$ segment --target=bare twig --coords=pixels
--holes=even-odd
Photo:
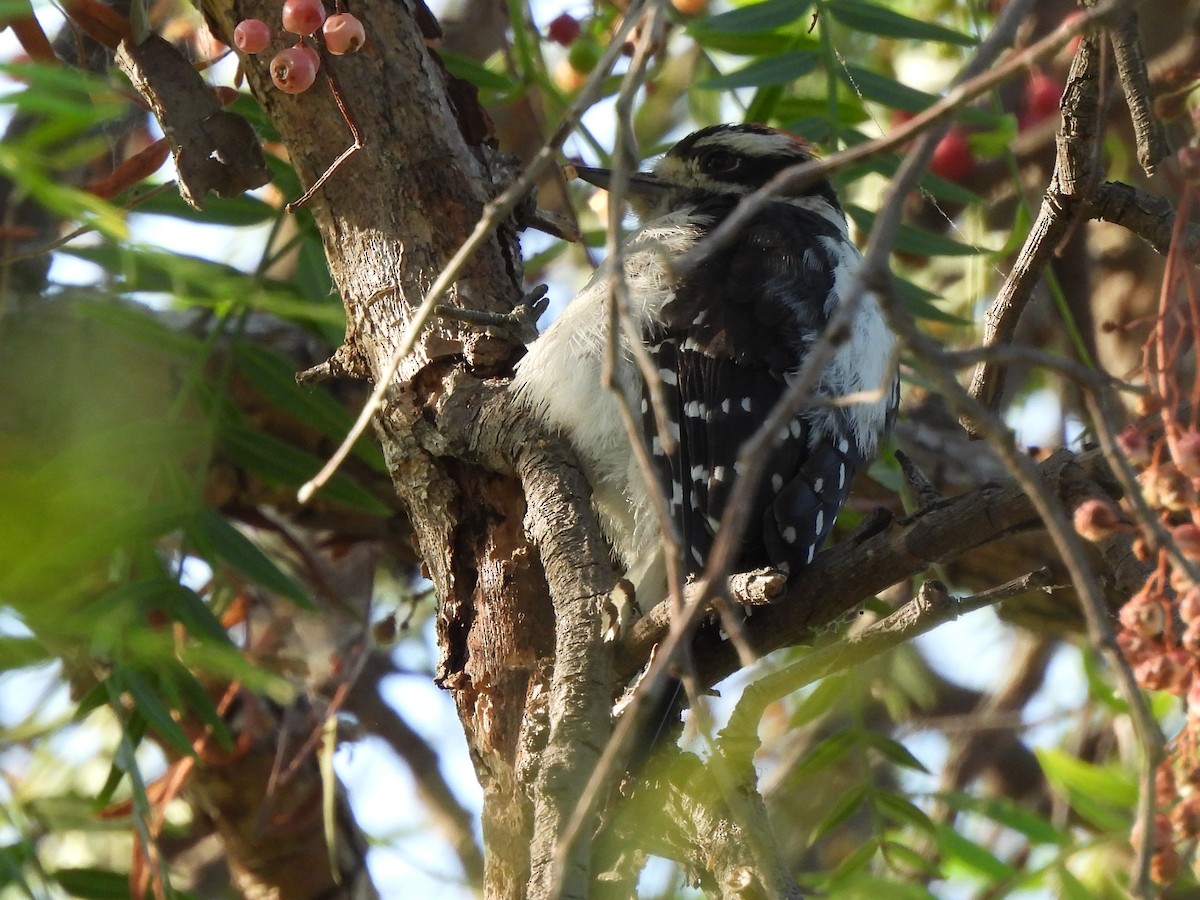
[[[1153,175],[1157,164],[1170,154],[1162,124],[1154,114],[1146,62],[1138,37],[1138,15],[1132,10],[1108,32],[1123,90],[1134,128],[1139,163],[1147,176]]]
[[[1170,200],[1152,195],[1135,187],[1121,183],[1107,182],[1098,187],[1094,196],[1089,199],[1089,213],[1092,217],[1120,225],[1147,242],[1159,253],[1165,256],[1170,250],[1176,222],[1176,212]],[[1180,235],[1181,251],[1190,264],[1195,265],[1200,254],[1200,226],[1185,222]]]
[[[1075,55],[1063,96],[1062,108],[1063,122],[1057,137],[1058,153],[1053,174],[1042,201],[1038,216],[1004,284],[986,313],[983,345],[989,347],[1011,343],[1020,317],[1045,269],[1055,252],[1072,228],[1083,196],[1075,190],[1088,182],[1093,170],[1092,148],[1100,129],[1099,85],[1100,65],[1100,38],[1094,34],[1084,37]],[[987,360],[976,369],[970,391],[972,397],[991,410],[995,408],[1001,396],[1007,369],[1000,361]]]
[[[306,204],[347,159],[364,146],[360,131],[340,89],[329,52],[323,40],[315,41],[318,45],[321,58],[321,70],[324,75],[339,111],[351,135],[351,143],[328,166],[325,170],[299,198],[286,204],[285,209],[288,213],[294,213],[301,207]]]

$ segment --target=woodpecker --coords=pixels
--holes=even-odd
[[[766,204],[725,247],[708,255],[698,267],[677,278],[668,263],[690,250],[729,215],[741,199],[784,169],[812,159],[810,146],[791,134],[756,124],[705,127],[678,142],[649,171],[631,176],[627,198],[641,224],[624,243],[624,268],[631,313],[661,379],[669,441],[659,434],[649,391],[631,357],[628,339],[623,333],[615,378],[640,418],[660,483],[647,486],[633,455],[616,396],[600,383],[613,272],[606,262],[518,364],[512,388],[520,402],[546,425],[568,436],[593,488],[593,503],[607,537],[643,608],[663,598],[644,595],[647,584],[662,589],[661,538],[649,491],[662,491],[682,540],[684,572],[702,571],[739,470],[736,456],[788,387],[848,290],[861,260],[832,184],[825,178]],[[820,377],[818,391],[828,402],[807,407],[789,423],[767,463],[740,546],[736,569],[743,571],[768,566],[793,574],[812,561],[845,503],[856,472],[871,460],[894,418],[899,396],[893,341],[873,295],[863,295],[850,328]],[[606,188],[611,171],[578,167],[580,178]],[[836,398],[860,395],[839,406]]]

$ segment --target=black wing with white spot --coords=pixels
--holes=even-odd
[[[753,434],[786,390],[786,374],[801,367],[804,349],[825,325],[825,304],[832,289],[832,268],[820,238],[839,240],[839,233],[825,220],[782,203],[772,205],[746,229],[749,236],[709,261],[677,287],[675,298],[664,307],[662,329],[645,337],[663,382],[667,421],[675,446],[670,454],[656,437],[654,416],[645,397],[643,422],[661,482],[683,542],[686,571],[699,571],[705,564],[737,477],[736,460],[743,443]],[[802,414],[784,429],[755,494],[750,520],[736,564],[742,570],[768,565],[794,571],[811,561],[842,507],[862,457],[848,440],[815,435],[810,418]]]

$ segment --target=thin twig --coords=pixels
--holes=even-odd
[[[308,202],[341,165],[348,158],[364,146],[360,131],[341,92],[332,63],[331,56],[323,40],[318,42],[321,59],[321,69],[325,77],[339,111],[350,132],[352,139],[351,144],[336,157],[325,170],[299,198],[285,205],[286,212],[294,214],[297,210]]]
[[[1057,138],[1057,155],[1054,169],[1036,220],[1007,278],[986,313],[983,344],[989,347],[1011,343],[1021,315],[1055,252],[1071,229],[1084,195],[1076,190],[1090,179],[1094,167],[1090,150],[1100,129],[1099,82],[1101,63],[1099,36],[1085,35],[1074,57],[1063,96],[1062,123]],[[975,370],[970,390],[971,397],[989,409],[995,409],[1000,399],[1008,368],[998,361],[988,359]]]
[[[1138,36],[1138,15],[1132,10],[1108,32],[1126,101],[1134,128],[1139,163],[1147,176],[1152,176],[1158,163],[1168,156],[1170,152],[1163,127],[1153,110],[1153,101],[1145,59]]]
[[[299,489],[297,496],[300,503],[306,503],[320,487],[324,485],[347,457],[381,405],[403,361],[413,349],[432,316],[436,306],[453,284],[467,263],[528,194],[542,174],[554,161],[559,148],[569,135],[584,111],[600,98],[609,72],[621,54],[625,39],[650,0],[633,0],[604,53],[574,100],[562,114],[559,126],[510,187],[484,206],[483,212],[474,229],[439,274],[416,310],[383,371],[379,373],[375,386],[349,433],[318,474]]]

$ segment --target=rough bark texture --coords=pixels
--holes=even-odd
[[[523,711],[553,642],[553,618],[522,525],[525,512],[522,492],[513,480],[438,458],[415,440],[414,428],[425,413],[417,392],[401,385],[440,385],[439,373],[464,363],[487,373],[512,361],[513,346],[466,329],[435,322],[401,368],[397,384],[376,423],[397,492],[409,511],[419,549],[440,599],[440,683],[453,693],[485,794],[484,833],[489,852],[484,891],[491,897],[522,897],[528,877],[530,806],[516,773]],[[407,3],[367,2],[354,7],[369,36],[361,53],[323,61],[323,71],[332,71],[365,146],[345,161],[308,205],[322,235],[331,271],[348,313],[347,341],[337,357],[344,370],[372,380],[386,365],[423,293],[480,217],[489,195],[498,192],[485,121],[473,104],[473,92],[449,78],[424,40],[437,28],[425,8]],[[248,83],[274,124],[304,185],[312,184],[352,140],[326,84],[299,95],[286,95],[270,85],[269,51],[245,62]],[[520,270],[512,235],[490,242],[469,265],[444,302],[474,309],[505,311],[520,294]],[[246,16],[278,21],[278,4],[206,2],[204,8],[217,34],[229,42],[235,23]]]

